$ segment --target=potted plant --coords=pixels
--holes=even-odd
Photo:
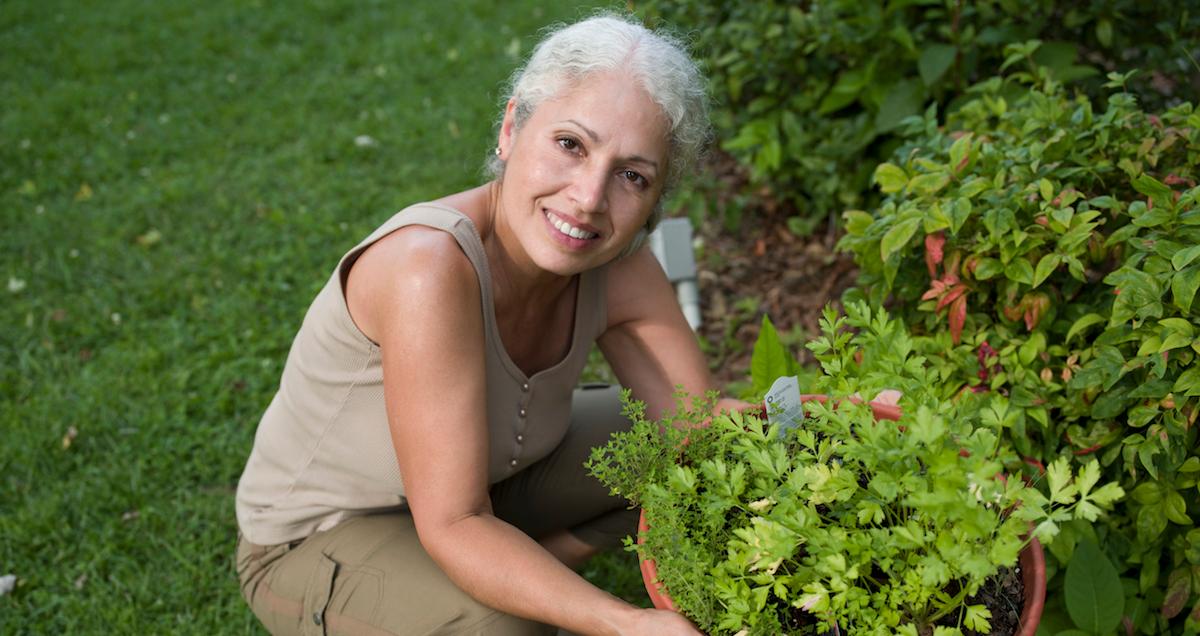
[[[912,352],[908,334],[884,312],[853,304],[841,319],[828,310],[822,322],[824,336],[809,344],[822,370],[804,381],[830,400],[810,400],[800,426],[784,427],[752,414],[733,413],[711,416],[713,397],[681,398],[677,410],[660,419],[646,417],[642,404],[626,403],[634,426],[594,452],[589,465],[594,475],[642,509],[645,521],[635,548],[667,590],[676,607],[707,633],[762,634],[847,633],[933,635],[1016,632],[1015,626],[1001,627],[1004,611],[989,608],[983,599],[1020,588],[1017,556],[1036,540],[1051,540],[1060,523],[1076,518],[1093,519],[1124,493],[1113,483],[1098,488],[1099,466],[1093,461],[1073,473],[1066,457],[1052,463],[1039,483],[1004,475],[1022,462],[999,440],[1010,408],[1004,395],[965,394],[949,400],[938,394],[938,380]],[[903,391],[897,421],[884,421],[853,395],[873,395],[885,387]],[[1022,605],[1020,591],[1007,603]]]

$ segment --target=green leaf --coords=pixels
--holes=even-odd
[[[1198,288],[1200,288],[1200,266],[1192,266],[1175,274],[1171,280],[1171,286],[1174,304],[1185,313],[1189,312]]]
[[[1067,568],[1064,587],[1065,600],[1070,617],[1077,626],[1092,633],[1105,634],[1113,632],[1119,624],[1124,607],[1124,593],[1116,570],[1106,556],[1093,542],[1084,541],[1078,544]]]
[[[942,170],[936,172],[915,176],[908,184],[911,192],[920,196],[925,196],[935,194],[949,184],[951,177],[947,171]]]
[[[1164,224],[1171,220],[1171,214],[1165,207],[1160,205],[1152,210],[1143,207],[1145,211],[1134,216],[1132,224],[1137,227],[1148,228],[1156,227]]]
[[[1005,268],[1005,276],[1010,280],[1029,285],[1033,285],[1034,271],[1028,260],[1019,257],[1010,262]]]
[[[1068,342],[1074,337],[1083,333],[1085,329],[1093,325],[1103,323],[1106,319],[1098,313],[1091,313],[1081,317],[1074,322],[1069,329],[1067,334],[1066,341]]]
[[[1018,358],[1021,363],[1027,367],[1031,365],[1038,354],[1045,350],[1046,344],[1046,339],[1043,332],[1037,331],[1031,335],[1027,341],[1021,345],[1018,351]]]
[[[942,417],[932,412],[923,404],[918,410],[916,416],[911,423],[910,432],[914,439],[926,445],[931,445],[939,441],[946,432],[946,424]]]
[[[992,617],[991,611],[981,604],[967,606],[964,621],[965,625],[971,629],[983,633],[988,633],[990,630],[990,620]]]
[[[863,89],[868,83],[870,79],[865,69],[853,69],[843,73],[830,91],[823,99],[818,108],[818,113],[822,115],[828,114],[836,111],[856,100]]]
[[[887,261],[891,254],[903,248],[913,236],[920,225],[921,221],[920,217],[912,217],[899,222],[887,231],[883,237],[881,243],[881,259]]]
[[[1097,23],[1095,29],[1097,40],[1105,47],[1111,47],[1113,39],[1113,29],[1112,22],[1106,18],[1101,18]]]
[[[1076,487],[1071,482],[1071,472],[1068,458],[1061,457],[1051,463],[1047,470],[1047,479],[1050,491],[1051,500],[1058,503],[1069,504],[1073,501],[1077,493]]]
[[[907,117],[920,114],[925,100],[925,91],[920,81],[913,80],[901,80],[889,87],[884,88],[885,97],[876,114],[875,127],[878,132],[889,132],[897,126]]]
[[[1131,184],[1139,192],[1149,197],[1158,205],[1166,207],[1170,205],[1172,194],[1172,189],[1148,174],[1142,173],[1133,179]]]
[[[1079,472],[1077,478],[1077,486],[1081,497],[1086,496],[1097,482],[1100,477],[1100,470],[1098,461],[1092,458]]]
[[[882,163],[876,169],[874,175],[875,182],[879,185],[882,192],[889,194],[899,192],[907,186],[909,182],[909,178],[906,172],[900,167],[890,163]]]
[[[768,317],[764,315],[760,331],[753,350],[751,361],[752,390],[757,396],[765,393],[778,377],[791,375],[796,365],[790,354],[779,338],[776,330]]]
[[[1198,257],[1200,257],[1200,245],[1194,245],[1194,246],[1182,249],[1175,253],[1171,259],[1172,265],[1175,270],[1181,270]]]
[[[1048,179],[1042,178],[1038,185],[1040,194],[1045,202],[1049,202],[1053,200],[1055,192],[1053,184]]]
[[[953,64],[957,53],[957,47],[947,44],[933,44],[926,46],[918,61],[918,69],[921,77],[926,86],[932,86],[940,79]]]
[[[972,135],[967,133],[958,138],[952,145],[949,151],[950,165],[951,169],[956,173],[961,170],[960,166],[964,164],[964,161],[969,161],[969,157],[971,148]]]
[[[1125,496],[1124,490],[1116,483],[1108,483],[1090,494],[1089,500],[1103,506],[1108,506],[1117,501]]]
[[[958,194],[963,198],[968,200],[993,187],[992,181],[978,176],[970,176],[962,183],[958,189]]]
[[[986,280],[994,277],[1004,271],[999,260],[992,258],[984,257],[978,261],[973,275],[976,280]]]
[[[1061,256],[1056,253],[1051,253],[1043,256],[1039,261],[1034,274],[1032,286],[1037,287],[1051,275],[1061,262]]]
[[[1172,522],[1190,527],[1193,523],[1187,514],[1186,508],[1186,504],[1182,496],[1176,490],[1169,490],[1166,498],[1162,503],[1165,515]]]
[[[1171,619],[1178,615],[1184,607],[1190,595],[1191,587],[1191,573],[1186,567],[1180,567],[1171,572],[1169,576],[1165,599],[1162,606],[1162,614],[1164,618]]]
[[[1173,388],[1174,392],[1188,397],[1200,395],[1200,365],[1196,365],[1185,370],[1177,379]]]
[[[949,212],[951,220],[951,229],[953,234],[957,235],[959,231],[970,216],[973,208],[971,201],[965,195],[955,199],[953,203],[949,205]]]
[[[872,216],[868,213],[860,210],[848,210],[843,213],[843,226],[848,234],[856,236],[860,236],[864,234],[874,220]]]
[[[1191,322],[1182,318],[1173,317],[1169,318],[1165,318],[1159,321],[1159,326],[1167,328],[1172,332],[1175,332],[1190,338],[1195,334],[1195,328]]]
[[[923,218],[923,229],[926,234],[931,234],[947,228],[951,227],[951,220],[947,215],[938,201],[934,201]]]
[[[1191,335],[1187,335],[1177,332],[1171,332],[1163,340],[1155,353],[1160,353],[1175,349],[1192,345],[1193,339]]]
[[[1151,481],[1140,484],[1133,490],[1132,495],[1133,499],[1137,502],[1144,505],[1150,505],[1157,504],[1162,501],[1163,495],[1163,487],[1157,482]]]

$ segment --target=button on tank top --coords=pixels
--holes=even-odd
[[[569,424],[572,395],[593,344],[606,324],[604,267],[582,273],[578,282],[571,342],[568,354],[554,366],[527,377],[505,352],[495,317],[491,276],[481,240],[473,222],[459,211],[439,204],[421,203],[398,212],[345,256],[310,306],[291,347],[278,389],[259,424],[250,456],[238,485],[235,511],[242,534],[253,544],[272,545],[302,538],[356,515],[401,508],[405,503],[404,490],[386,418],[380,349],[354,325],[345,301],[344,286],[352,264],[365,249],[394,230],[413,224],[435,228],[452,234],[478,273],[486,345],[487,417],[489,436],[488,483],[501,481],[549,454],[564,436]],[[445,387],[446,400],[454,399],[454,386]]]

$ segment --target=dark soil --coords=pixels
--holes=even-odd
[[[967,600],[968,605],[983,604],[991,613],[991,631],[985,634],[962,627],[965,636],[1012,636],[1017,631],[1024,600],[1024,588],[1020,568],[1018,564],[1012,568],[1004,568],[995,576],[987,580],[976,595]],[[938,624],[946,626],[955,626],[958,616],[948,616]],[[932,629],[928,629],[928,634],[932,634]]]

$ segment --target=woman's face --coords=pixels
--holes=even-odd
[[[607,72],[590,75],[557,97],[543,102],[517,131],[513,124],[515,102],[509,103],[498,144],[506,164],[499,197],[503,220],[532,262],[545,271],[567,276],[604,264],[617,256],[645,225],[662,191],[668,162],[669,128],[665,115],[638,83],[622,74]]]

